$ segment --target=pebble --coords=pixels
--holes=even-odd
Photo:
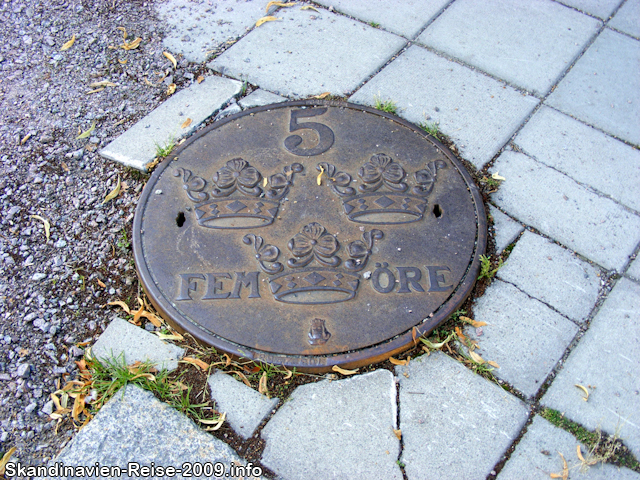
[[[53,245],[57,248],[62,248],[66,246],[67,244],[66,240],[60,239]]]
[[[31,279],[34,281],[40,281],[46,278],[47,276],[46,274],[42,273],[35,273],[32,277]]]
[[[22,378],[28,378],[31,370],[31,365],[29,364],[20,364],[17,369],[16,372],[17,377]]]

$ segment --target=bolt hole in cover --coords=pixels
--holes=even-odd
[[[153,304],[173,326],[222,351],[250,359],[318,372],[329,370],[335,365],[353,367],[379,362],[412,346],[414,337],[426,334],[449,317],[470,293],[479,270],[479,256],[485,252],[487,229],[482,198],[464,166],[442,144],[415,126],[395,116],[363,106],[327,101],[296,101],[255,108],[219,121],[188,140],[155,170],[143,192],[134,220],[134,253],[139,276]],[[160,188],[162,195],[151,194]]]

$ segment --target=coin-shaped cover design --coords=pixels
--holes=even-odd
[[[413,125],[395,116],[366,107],[330,101],[297,101],[254,108],[217,122],[188,140],[156,169],[143,192],[134,220],[134,252],[139,276],[153,304],[175,328],[223,351],[254,360],[317,371],[328,370],[334,365],[351,367],[380,361],[411,346],[417,337],[440,325],[464,300],[473,287],[486,242],[486,218],[480,194],[463,165],[442,144]]]

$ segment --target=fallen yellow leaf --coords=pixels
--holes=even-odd
[[[287,380],[292,377],[293,373],[293,372],[289,370],[285,367],[283,367],[286,372],[287,372],[285,376],[284,375],[284,380]]]
[[[128,306],[122,301],[112,301],[114,302],[110,302],[106,305],[115,305],[119,306],[128,314],[132,313],[131,312]]]
[[[207,363],[199,359],[191,357],[185,357],[181,360],[184,362],[192,364],[196,366],[197,366],[203,370],[208,370],[209,366]]]
[[[101,92],[106,89],[104,88],[106,87],[102,87],[86,92],[86,95],[88,95]]]
[[[583,386],[579,384],[575,384],[575,388],[576,387],[580,389],[585,393],[585,397],[583,399],[585,402],[588,401],[589,396],[589,392],[586,387]]]
[[[263,187],[266,187],[268,182],[268,181],[267,177],[264,177],[263,180]]]
[[[339,367],[336,365],[334,365],[331,370],[342,374],[343,375],[352,375],[357,373],[359,369],[349,370],[344,369]]]
[[[488,364],[496,368],[500,368],[498,364],[496,362],[492,361],[487,361],[487,365]]]
[[[212,427],[207,428],[204,430],[210,431],[214,431],[219,429],[222,425],[226,419],[226,413],[222,413],[218,420],[211,420],[199,419],[198,421],[203,424],[208,425],[215,425]]]
[[[106,288],[106,284],[99,279],[97,279],[97,282],[100,287],[105,288]]]
[[[170,60],[173,65],[174,69],[177,69],[177,62],[175,58],[170,52],[164,51],[163,54],[166,58]]]
[[[167,89],[167,95],[172,95],[176,90],[176,85],[173,83],[169,85]]]
[[[118,58],[118,62],[123,65],[125,65],[126,64],[128,60],[126,59],[123,60],[119,59]]]
[[[78,418],[80,414],[84,410],[85,404],[84,400],[85,396],[80,394],[75,397],[75,399],[72,411],[72,417],[75,421],[80,419]]]
[[[180,341],[184,339],[182,336],[176,333],[174,334],[166,334],[159,332],[155,332],[158,337],[162,340],[173,340]]]
[[[479,364],[483,364],[487,362],[481,357],[481,356],[476,353],[472,351],[470,351],[469,354],[472,360],[477,363]]]
[[[506,178],[501,176],[500,176],[498,172],[496,172],[491,175],[492,179],[502,181],[506,180]]]
[[[115,187],[105,198],[102,203],[103,204],[107,203],[108,201],[112,200],[117,197],[120,192],[121,188],[121,182],[119,176]]]
[[[79,134],[79,135],[75,138],[78,139],[88,138],[95,129],[95,121],[90,128],[86,131]]]
[[[237,374],[243,382],[244,383],[249,387],[251,387],[251,385],[250,383],[244,374],[245,373],[243,373],[239,371],[233,371],[229,373],[236,374]]]
[[[301,10],[312,10],[317,12],[319,11],[315,8],[311,6],[305,6],[301,7]]]
[[[138,48],[142,40],[143,39],[139,37],[132,41],[133,42],[127,43],[126,41],[120,46],[125,50],[132,50]]]
[[[285,7],[289,7],[297,5],[297,3],[295,2],[289,2],[285,3],[285,2],[274,1],[270,1],[267,5],[265,11],[267,14],[271,6]]]
[[[324,169],[322,165],[318,165],[320,172],[317,177],[317,185],[319,185],[319,187],[322,183],[322,176],[324,172]]]
[[[34,218],[43,222],[45,232],[46,240],[49,241],[50,235],[50,224],[48,220],[43,217],[39,215],[30,215],[31,218]]]
[[[258,27],[267,22],[279,20],[281,20],[281,18],[279,18],[272,16],[266,16],[261,18],[257,21],[255,26]]]
[[[567,480],[568,478],[569,472],[567,463],[562,453],[558,452],[558,453],[562,459],[563,463],[563,470],[561,474],[553,473],[549,474],[551,478],[560,478],[563,480]]]
[[[393,431],[398,440],[401,440],[402,434],[401,429],[393,429]]]
[[[132,381],[138,378],[146,378],[147,380],[155,382],[156,381],[156,377],[150,373],[142,373],[135,375],[136,376],[130,378],[129,381]]]
[[[74,43],[76,39],[76,37],[74,33],[72,37],[70,40],[63,44],[62,48],[61,46],[61,51],[65,51],[69,49]]]
[[[403,360],[396,359],[393,357],[389,357],[389,361],[394,365],[396,365],[405,366],[409,364],[410,358]]]
[[[116,86],[118,85],[114,83],[106,80],[103,80],[103,81],[91,83],[90,86],[91,87],[105,87],[109,86],[111,87]]]
[[[462,332],[460,328],[461,327],[455,327],[455,331],[459,338],[463,343],[466,342],[467,338]]]
[[[206,79],[205,78],[205,77],[201,75],[199,76],[198,76],[196,80],[198,84],[199,84]]]
[[[25,145],[23,144],[27,142],[26,141],[33,135],[30,133],[28,133],[25,137],[24,136],[20,142],[20,145]]]
[[[156,327],[161,327],[163,322],[161,318],[156,315],[152,313],[147,311],[143,311],[140,315],[142,317],[146,318]]]
[[[191,118],[187,118],[181,126],[182,129],[186,128],[190,126],[192,122],[192,120]]]
[[[332,94],[329,92],[324,92],[324,93],[314,96],[311,98],[322,99],[323,99]]]
[[[264,371],[259,381],[259,385],[258,390],[260,394],[266,395],[268,394],[267,383],[267,375],[266,371]]]
[[[6,465],[9,461],[16,449],[16,447],[12,447],[5,453],[0,461],[0,476],[4,477]]]

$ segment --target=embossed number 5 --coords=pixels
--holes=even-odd
[[[303,140],[299,135],[293,135],[286,138],[284,142],[286,149],[295,155],[302,156],[313,156],[321,154],[330,149],[333,144],[335,139],[334,132],[327,126],[319,123],[311,122],[298,123],[298,119],[322,115],[327,112],[327,108],[310,108],[310,109],[291,110],[290,129],[290,133],[302,129],[307,129],[314,130],[318,135],[319,140],[317,145],[313,148],[305,149],[299,147]]]

